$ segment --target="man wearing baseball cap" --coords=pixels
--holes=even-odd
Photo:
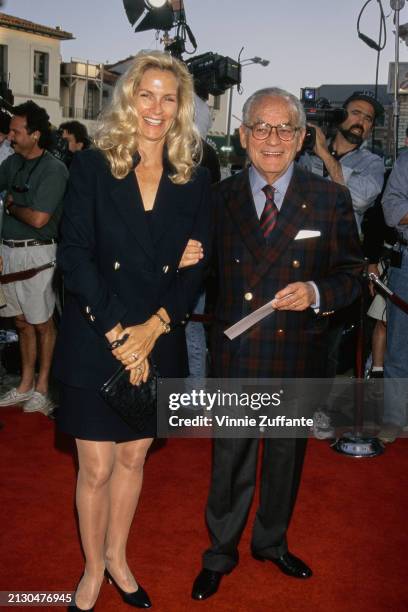
[[[385,170],[383,160],[364,146],[364,142],[369,138],[375,121],[384,113],[383,106],[378,102],[370,91],[356,91],[347,98],[343,105],[348,114],[347,118],[338,126],[336,134],[331,141],[327,141],[324,133],[318,126],[314,126],[316,133],[316,143],[313,151],[314,155],[303,155],[300,163],[315,173],[325,176],[334,181],[347,187],[351,194],[357,226],[360,232],[362,218],[366,210],[373,204],[382,190]]]

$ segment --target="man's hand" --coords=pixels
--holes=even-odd
[[[44,227],[49,221],[51,217],[51,214],[40,211],[35,210],[29,207],[15,205],[12,195],[8,194],[5,202],[5,206],[9,214],[13,216],[20,221],[38,229]],[[12,205],[13,209],[11,210]]]
[[[304,282],[296,282],[288,285],[283,289],[278,292],[272,302],[272,306],[277,310],[281,310],[302,311],[306,309],[316,302],[316,297],[314,289],[311,284]]]
[[[345,185],[345,183],[341,165],[331,154],[328,148],[325,135],[321,128],[316,125],[309,124],[316,132],[316,141],[313,150],[316,155],[321,159],[327,170],[331,179],[341,185]]]
[[[327,144],[325,135],[320,126],[308,124],[315,129],[316,137],[315,145],[313,150],[316,155],[321,158],[327,156],[325,155],[330,155]]]
[[[197,264],[204,256],[202,245],[199,241],[194,240],[190,239],[187,244],[181,259],[179,263],[179,269],[185,267],[191,266]]]

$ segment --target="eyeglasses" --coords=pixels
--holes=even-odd
[[[295,127],[288,124],[284,124],[272,125],[263,122],[259,122],[252,125],[244,124],[247,128],[251,130],[253,137],[257,140],[264,140],[268,138],[271,134],[273,129],[276,129],[276,132],[280,140],[287,142],[293,140],[295,133],[301,129],[300,127]]]

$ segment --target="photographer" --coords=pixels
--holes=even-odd
[[[370,135],[376,118],[380,117],[385,110],[369,91],[356,91],[344,102],[343,107],[347,112],[347,117],[338,126],[332,139],[327,139],[322,129],[314,124],[315,142],[312,155],[306,152],[300,157],[299,162],[302,166],[313,172],[345,186],[349,189],[358,230],[361,235],[361,225],[364,213],[374,204],[383,187],[385,169],[383,161],[379,156],[369,151],[365,144]],[[329,336],[326,377],[333,378],[337,375],[340,347],[344,330],[355,322],[356,314],[352,308],[344,309],[331,318]],[[314,436],[320,439],[331,438],[336,435],[327,412],[319,411],[314,414]]]
[[[333,181],[345,186],[349,189],[351,196],[358,229],[360,231],[362,218],[366,210],[373,205],[383,186],[385,168],[383,161],[379,156],[369,151],[365,144],[371,133],[376,118],[380,117],[384,111],[382,106],[369,91],[356,91],[342,105],[349,115],[338,127],[334,137],[328,141],[322,129],[317,126],[313,126],[316,133],[316,140],[313,150],[313,154],[305,153],[301,156],[299,163],[314,173],[325,176]]]

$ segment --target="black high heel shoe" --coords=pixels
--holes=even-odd
[[[94,612],[94,607],[91,608],[86,610],[78,607],[77,606],[75,603],[75,599],[74,598],[74,603],[72,604],[68,607],[68,611],[88,612]]]
[[[108,570],[105,570],[105,574],[107,581],[115,586],[122,598],[124,602],[134,607],[141,608],[150,608],[152,605],[148,595],[141,585],[139,583],[136,591],[129,593],[122,590],[114,579],[111,575]]]
[[[73,601],[69,607],[68,605],[68,612],[70,611],[81,612],[94,612],[95,604],[91,607],[93,608],[84,609],[77,607],[75,599],[76,591],[75,591],[73,599]],[[83,576],[82,576],[79,582],[81,582]]]

